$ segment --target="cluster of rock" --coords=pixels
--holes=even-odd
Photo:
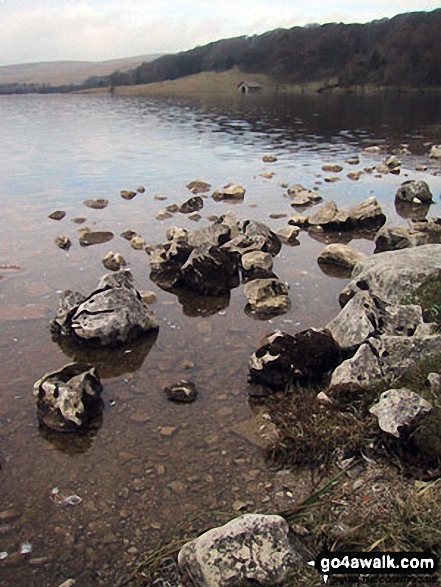
[[[279,252],[282,245],[280,238],[263,223],[251,220],[239,220],[235,214],[229,212],[208,226],[191,231],[172,226],[167,233],[168,242],[155,246],[152,250],[148,250],[150,257],[151,279],[164,289],[185,288],[190,291],[203,296],[221,296],[228,293],[240,284],[241,278],[246,283],[245,290],[250,310],[259,313],[282,313],[288,310],[290,304],[286,285],[277,278],[272,271],[274,258]]]
[[[310,330],[291,335],[277,331],[266,339],[263,344],[251,357],[249,363],[249,379],[260,396],[273,390],[280,390],[295,382],[305,383],[320,380],[327,374],[326,392],[328,397],[352,397],[376,390],[386,390],[370,411],[379,418],[380,427],[396,437],[432,411],[432,406],[417,394],[406,389],[388,389],[395,380],[421,361],[441,352],[441,334],[436,323],[425,322],[421,305],[409,302],[416,289],[428,281],[441,279],[441,244],[429,244],[416,248],[382,253],[363,259],[356,264],[352,274],[352,280],[340,295],[341,311],[322,331]]]
[[[348,231],[379,228],[385,223],[386,218],[378,202],[375,197],[369,197],[358,204],[346,210],[340,210],[334,201],[330,201],[323,204],[314,212],[309,215],[295,214],[290,217],[289,224],[305,228],[320,228],[325,231]]]
[[[132,342],[146,334],[158,331],[158,323],[143,297],[134,286],[130,272],[125,269],[115,273],[104,275],[96,288],[88,296],[68,290],[61,294],[58,311],[51,324],[54,335],[80,345],[90,345],[95,348],[120,346]],[[57,371],[47,374],[34,384],[34,392],[37,398],[37,414],[40,421],[50,428],[59,431],[74,431],[88,426],[102,413],[102,402],[100,396],[102,388],[98,373],[92,365],[80,363],[72,363]]]

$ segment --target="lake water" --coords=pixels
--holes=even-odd
[[[5,587],[56,587],[70,577],[83,587],[114,584],[147,549],[170,539],[176,527],[200,512],[233,511],[244,501],[250,511],[274,511],[274,475],[263,450],[236,433],[234,427],[254,416],[247,394],[247,360],[263,336],[277,327],[292,333],[312,326],[322,327],[339,311],[337,296],[347,281],[324,275],[315,259],[325,244],[302,232],[297,247],[284,246],[275,261],[275,273],[290,285],[291,311],[266,322],[245,315],[246,299],[241,286],[218,306],[199,300],[180,300],[150,282],[148,257],[118,235],[132,228],[150,243],[164,242],[166,229],[173,225],[194,228],[208,224],[207,216],[232,210],[240,217],[261,220],[274,229],[286,225],[288,218],[270,219],[270,213],[293,213],[281,182],[317,188],[324,201],[334,199],[342,208],[376,195],[391,225],[407,223],[394,208],[394,193],[405,179],[426,179],[436,199],[428,216],[440,214],[441,164],[427,157],[431,143],[441,143],[441,98],[435,95],[347,96],[253,96],[156,99],[138,96],[0,96],[0,196],[1,200],[0,299],[0,552],[9,554],[0,563],[0,584]],[[151,306],[160,324],[159,337],[95,357],[103,377],[105,409],[101,426],[85,437],[51,435],[38,426],[32,384],[45,373],[67,364],[73,358],[50,339],[49,322],[56,311],[61,290],[91,291],[105,270],[101,261],[109,250],[120,252],[130,264],[137,288],[154,290],[158,301]],[[179,213],[164,222],[154,216],[168,204],[181,203],[190,196],[185,184],[199,177],[217,188],[234,181],[246,187],[244,203],[233,205],[206,198],[199,224]],[[364,174],[359,181],[350,181],[346,173],[376,164],[405,142],[412,154],[402,155],[401,175]],[[183,378],[194,380],[201,394],[191,406],[168,403],[162,388]],[[114,232],[112,242],[80,248],[75,217],[86,217],[86,225]],[[74,506],[59,506],[50,499],[54,487],[65,495],[78,494],[83,502]],[[344,168],[335,183],[328,183],[321,168],[324,163],[341,163]],[[108,197],[109,207],[98,211],[83,206],[84,199]],[[120,189],[135,189],[142,184],[147,190],[129,202],[120,198]],[[74,242],[68,253],[56,247],[53,240],[64,233]],[[350,244],[369,255],[374,247],[371,241],[356,238]],[[384,149],[380,156],[364,153],[362,148],[378,143]],[[58,223],[47,216],[55,210],[66,210],[66,217]],[[347,165],[345,159],[359,154],[360,165]],[[275,163],[263,163],[264,153],[277,156]],[[31,542],[31,553],[18,554],[26,541]],[[271,180],[260,176],[265,170],[276,173]],[[426,172],[414,171],[421,164],[429,165]]]

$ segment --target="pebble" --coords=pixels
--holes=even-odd
[[[161,201],[163,201],[167,199],[167,196],[159,195],[155,195],[154,198],[154,200]]]
[[[29,560],[29,564],[32,566],[42,566],[46,564],[49,560],[47,557],[39,557],[37,558],[33,558]]]
[[[157,301],[157,297],[155,293],[155,292],[148,290],[143,290],[139,292],[141,293],[140,294],[145,303],[149,305],[154,303]]]
[[[84,224],[82,223],[86,222],[86,218],[84,217],[75,217],[71,219],[72,222],[76,224]]]
[[[275,156],[271,155],[264,155],[262,158],[263,162],[269,163],[278,161],[277,160],[277,158]]]
[[[175,204],[171,204],[166,207],[166,211],[167,211],[171,213],[175,213],[179,210],[179,206],[178,205],[174,203]]]
[[[143,186],[137,186],[139,187],[135,190],[139,193],[144,193],[145,191],[145,187]]]
[[[159,220],[163,220],[168,219],[172,217],[172,215],[170,212],[164,211],[159,211],[156,215],[156,219]]]
[[[72,587],[76,584],[76,580],[74,579],[69,579],[58,586],[60,587]]]
[[[326,177],[325,177],[324,181],[328,183],[332,183],[336,182],[340,180],[340,178],[335,176],[328,176]]]
[[[66,212],[64,211],[54,211],[53,213],[49,214],[49,218],[57,221],[61,220],[66,216]]]
[[[122,198],[126,200],[130,200],[134,198],[137,194],[137,192],[129,190],[121,190],[120,194]]]
[[[107,199],[101,198],[97,198],[99,199],[90,199],[86,200],[83,202],[85,206],[90,208],[93,209],[103,209],[108,206],[109,201]]]
[[[54,239],[55,244],[60,248],[64,250],[68,250],[71,247],[72,243],[68,236],[66,235],[62,235],[57,237]]]

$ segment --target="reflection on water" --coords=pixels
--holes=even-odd
[[[76,363],[88,363],[96,367],[99,377],[103,379],[118,377],[136,371],[141,367],[156,341],[158,333],[153,332],[131,343],[122,346],[111,348],[99,348],[83,345],[65,337],[61,336],[53,335],[52,339],[60,348],[66,356]]]
[[[158,334],[110,351],[76,347],[51,339],[49,328],[61,290],[85,290],[104,273],[102,260],[109,251],[109,243],[80,247],[74,218],[85,217],[85,226],[118,234],[130,228],[152,245],[166,241],[165,232],[172,224],[191,230],[197,225],[184,214],[175,213],[170,220],[156,221],[156,215],[167,206],[188,200],[187,182],[200,178],[217,188],[233,181],[246,187],[245,201],[233,207],[239,218],[260,220],[274,230],[286,225],[292,210],[285,186],[300,183],[344,209],[374,194],[391,225],[403,225],[420,210],[395,209],[394,197],[399,184],[408,178],[428,181],[436,202],[425,215],[439,215],[440,163],[427,158],[428,142],[441,143],[441,112],[439,96],[284,96],[193,97],[165,99],[132,96],[16,96],[0,98],[2,171],[0,178],[1,220],[0,284],[0,350],[1,354],[0,393],[2,511],[11,509],[17,513],[11,523],[0,523],[0,551],[8,552],[0,570],[4,587],[48,587],[74,577],[83,587],[117,584],[115,578],[147,547],[169,539],[177,525],[200,511],[231,511],[236,500],[249,502],[248,511],[271,511],[275,507],[272,496],[273,472],[268,468],[263,449],[237,430],[247,430],[254,413],[248,404],[247,360],[265,334],[277,328],[293,333],[312,326],[321,328],[339,311],[338,295],[347,280],[323,274],[315,260],[328,242],[345,242],[367,254],[373,253],[373,234],[331,234],[300,232],[298,247],[284,246],[274,261],[274,272],[289,286],[290,312],[267,321],[255,320],[245,314],[246,298],[241,286],[222,298],[197,297],[186,291],[164,291],[151,281],[148,256],[116,235],[110,246],[127,260],[138,290],[153,290],[158,300],[151,307],[161,325]],[[57,435],[38,427],[32,387],[42,374],[66,364],[66,359],[95,364],[103,380],[104,416],[94,429],[83,435]],[[388,153],[405,141],[412,154],[402,156],[401,176],[364,174],[354,183],[345,174],[380,164]],[[163,389],[181,379],[192,379],[201,393],[192,405],[179,406],[167,401]],[[84,500],[74,507],[60,508],[49,499],[54,486],[64,494],[77,494]],[[200,226],[207,225],[209,216],[224,214],[231,206],[206,197]],[[323,163],[340,163],[344,168],[335,183],[324,182]],[[120,189],[135,189],[142,184],[147,190],[128,202],[120,197]],[[82,203],[89,198],[108,198],[106,209],[90,209]],[[65,233],[73,243],[68,253],[57,248],[53,239]],[[385,152],[375,156],[361,151],[366,145],[382,144]],[[32,557],[17,554],[25,539],[33,543]],[[47,218],[55,210],[65,210],[67,217],[57,222]],[[263,163],[262,156],[269,152],[278,157],[275,163]],[[360,165],[346,165],[346,158],[359,155]],[[429,167],[426,173],[414,171],[421,162]],[[23,267],[11,275],[6,265]],[[275,174],[270,180],[260,175],[269,170]]]

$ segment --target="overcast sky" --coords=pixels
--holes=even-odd
[[[342,22],[365,22],[410,11],[430,11],[440,6],[439,0],[208,0],[0,0],[0,65],[55,60],[102,60],[154,53],[177,52],[223,38],[260,33],[279,27],[290,27],[309,23]]]

